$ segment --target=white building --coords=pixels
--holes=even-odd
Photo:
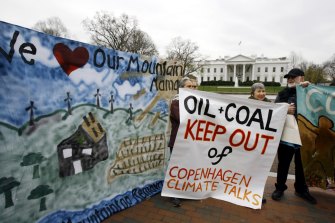
[[[220,80],[225,81],[231,81],[235,82],[236,78],[242,82],[256,80],[262,82],[278,82],[282,85],[286,85],[286,79],[282,78],[288,72],[288,68],[290,61],[286,57],[278,58],[254,57],[249,57],[242,55],[238,55],[233,57],[225,57],[224,59],[208,60],[201,62],[203,68],[198,70],[195,74],[197,76],[199,83],[206,81],[216,81]]]

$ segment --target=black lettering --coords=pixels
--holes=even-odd
[[[117,64],[116,69],[120,69],[119,68],[121,61],[125,60],[124,59],[123,57],[117,56]],[[139,70],[139,67],[137,67],[137,70]]]
[[[212,114],[208,113],[210,104],[209,99],[206,99],[206,105],[204,113],[204,115],[208,116],[212,118],[215,118],[216,116]]]
[[[101,214],[104,218],[105,219],[109,217],[110,215],[110,213],[105,209],[107,208],[102,208],[100,211]]]
[[[135,66],[136,64],[136,69],[138,73],[139,71],[139,64],[138,57],[133,58],[133,56],[130,56],[130,58],[128,64],[127,71],[129,71],[131,67],[132,63],[136,63]]]
[[[103,50],[99,48],[100,49],[97,49],[94,53],[94,60],[93,58],[94,66],[101,68],[102,66],[103,68],[106,58],[105,54]],[[98,64],[97,61],[97,57],[98,53],[100,53],[102,57],[102,63]]]
[[[252,123],[253,122],[258,122],[260,124],[260,128],[263,130],[264,129],[264,125],[261,111],[260,109],[256,109],[255,112],[254,112],[246,126],[250,126]],[[255,117],[258,116],[258,118]]]
[[[203,103],[203,99],[201,97],[200,99],[198,109],[198,115],[201,115],[201,111]]]
[[[193,114],[196,110],[197,104],[197,98],[194,96],[189,96],[185,98],[184,102],[184,106],[186,110],[189,114]],[[188,100],[189,100],[192,99],[194,103],[194,108],[191,110],[188,105]]]
[[[97,209],[95,209],[95,214],[99,219],[101,221],[105,219],[101,218]]]
[[[112,56],[112,60],[111,61],[111,56],[109,55],[107,55],[107,66],[110,68],[115,70],[116,68],[115,56]]]
[[[155,68],[156,64],[151,61],[149,64],[149,73],[151,74],[155,74]]]
[[[150,91],[151,93],[154,85],[154,83],[157,91],[157,79],[158,78],[154,77],[151,83],[150,87]]]
[[[9,63],[11,63],[15,50],[14,51],[14,46],[16,42],[17,38],[19,34],[19,31],[15,31],[12,38],[10,42],[10,52],[9,50],[8,55],[0,46],[0,51],[5,57]]]
[[[19,52],[23,61],[28,64],[31,65],[33,65],[35,61],[33,60],[35,59],[31,59],[28,61],[24,55],[25,53],[27,54],[36,55],[36,48],[33,44],[29,43],[24,43],[20,46],[19,51]]]
[[[146,60],[144,60],[144,62],[142,64],[141,72],[144,73],[146,73],[149,67],[149,62]]]
[[[228,111],[230,107],[236,108],[236,104],[235,103],[231,103],[227,105],[225,112],[225,119],[230,122],[234,120],[233,116],[232,118],[228,117]]]
[[[245,124],[248,121],[250,112],[249,108],[245,106],[242,106],[238,108],[237,111],[236,119],[237,123],[241,124]],[[240,113],[243,109],[244,110],[246,111],[246,115],[244,120],[239,119],[241,118]]]
[[[275,132],[278,130],[274,128],[272,128],[270,127],[272,116],[273,111],[274,110],[270,109],[268,115],[265,129],[269,131]]]
[[[174,73],[173,70],[173,66],[169,66],[168,65],[166,74],[172,76],[170,75],[174,76],[173,73]]]

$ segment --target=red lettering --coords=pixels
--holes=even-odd
[[[245,144],[244,143],[244,148],[246,151],[250,151],[254,150],[257,146],[258,145],[259,133],[256,133],[256,140],[255,138],[253,146],[249,148],[248,146],[251,133],[252,132],[248,131],[247,138]]]
[[[197,120],[193,121],[195,122],[191,124],[191,120],[189,118],[188,120],[184,136],[184,139],[187,139],[189,134],[190,134],[190,136],[192,139],[193,141],[195,138],[193,134],[192,129],[196,124],[197,122]]]
[[[203,130],[205,129],[201,128],[201,125],[206,123],[206,121],[204,120],[200,120],[198,124],[197,132],[196,139],[197,140],[203,140],[201,139],[203,138],[199,137],[199,133],[203,132]]]
[[[274,137],[272,136],[262,135],[261,138],[265,138],[266,140],[263,147],[261,154],[264,154],[266,150],[268,143],[268,141],[274,139]]]
[[[177,168],[178,170],[178,166],[175,166],[171,168],[169,172],[169,175],[172,177],[176,177],[176,175],[172,175],[172,171]]]
[[[239,146],[244,142],[245,136],[245,135],[242,129],[236,129],[232,134],[229,139],[230,145],[235,146],[235,147]],[[233,139],[237,133],[240,133],[242,137],[241,138],[239,142],[235,143],[234,144]]]
[[[224,134],[226,132],[226,128],[224,126],[218,125],[217,125],[214,131],[213,138],[212,136],[212,141],[214,141],[216,137],[217,134]]]
[[[210,130],[209,131],[209,126],[215,126],[215,123],[209,122],[209,121],[206,123],[206,127],[204,135],[204,141],[210,141],[210,138],[207,138],[207,134],[210,134],[214,132]]]

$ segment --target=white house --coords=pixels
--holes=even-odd
[[[236,78],[242,82],[255,80],[263,82],[278,82],[282,85],[286,85],[286,79],[282,78],[288,72],[288,68],[290,61],[286,57],[278,58],[256,57],[248,57],[241,54],[233,57],[226,57],[222,59],[210,60],[206,60],[201,62],[203,68],[198,70],[194,75],[196,75],[198,79],[199,83],[206,81],[216,81],[220,80],[225,81],[231,81],[235,82]]]

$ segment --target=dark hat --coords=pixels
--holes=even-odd
[[[288,74],[285,75],[284,78],[292,77],[303,76],[304,76],[304,72],[300,69],[296,68],[291,69],[288,73]]]

